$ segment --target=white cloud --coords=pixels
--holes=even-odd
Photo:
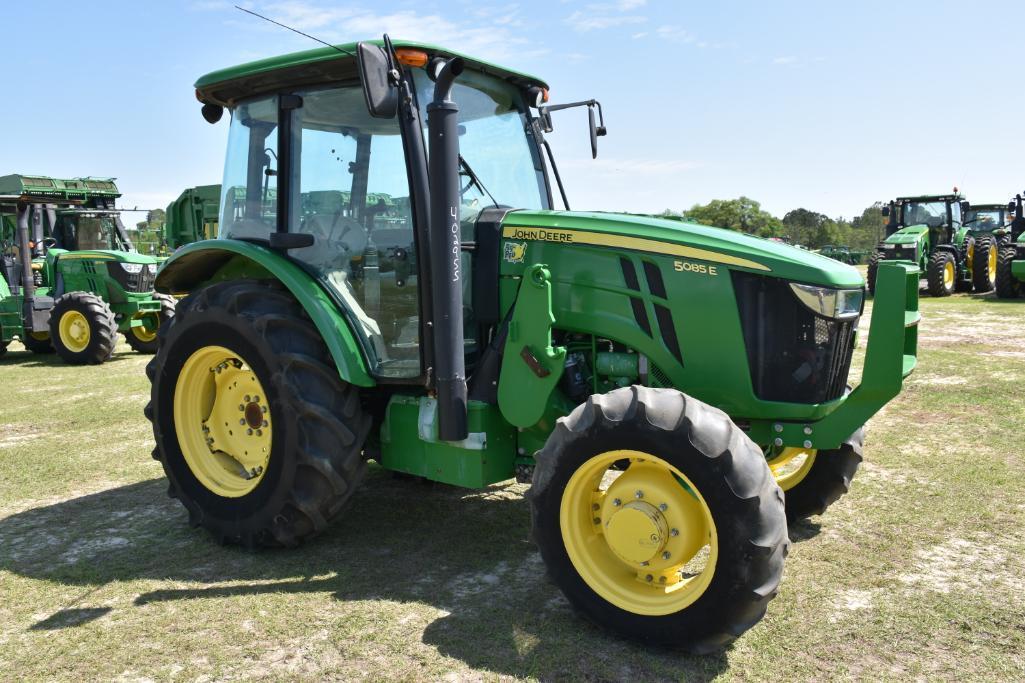
[[[798,63],[798,57],[791,55],[785,56],[780,56],[773,59],[771,63],[778,65],[792,65]]]
[[[646,5],[648,0],[619,0],[615,4],[618,9],[622,11],[629,11]]]
[[[547,53],[547,48],[538,48],[532,40],[514,30],[523,25],[518,15],[520,7],[514,3],[494,8],[483,8],[470,15],[476,18],[466,21],[453,21],[435,13],[423,14],[413,10],[399,10],[388,12],[380,12],[353,5],[339,7],[324,0],[283,0],[285,1],[257,3],[252,9],[274,20],[327,41],[339,43],[378,37],[386,33],[394,38],[451,45],[462,51],[493,60],[521,60]],[[264,25],[269,30],[281,30],[269,24]]]
[[[655,33],[661,38],[675,42],[686,43],[691,43],[695,41],[695,36],[687,30],[675,25],[664,25],[657,28]]]
[[[631,38],[637,40],[635,39],[640,39],[648,35],[648,33],[646,32],[637,32],[632,35]]]
[[[618,26],[638,24],[646,21],[645,17],[633,15],[596,14],[590,11],[575,11],[565,20],[573,29],[579,32],[585,32],[610,28]]]

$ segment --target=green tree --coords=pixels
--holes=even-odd
[[[735,230],[764,237],[777,236],[781,234],[782,224],[776,217],[761,209],[760,203],[745,196],[736,199],[714,200],[705,205],[695,205],[683,214],[687,219],[705,225]]]
[[[883,204],[879,201],[863,210],[862,214],[851,221],[850,247],[854,248],[870,250],[874,249],[878,243],[885,238],[885,224],[881,211]]]

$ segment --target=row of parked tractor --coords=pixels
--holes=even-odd
[[[1025,280],[1025,222],[1022,194],[1005,203],[970,205],[955,188],[952,194],[900,197],[883,207],[887,235],[868,260],[868,288],[874,293],[879,263],[885,261],[897,261],[917,265],[925,277],[929,295],[943,297],[958,292],[988,293],[995,290],[997,297],[1007,299],[1020,297],[1025,290],[1022,285]]]

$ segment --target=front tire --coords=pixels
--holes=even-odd
[[[53,354],[55,351],[49,332],[26,332],[21,336],[21,340],[25,348],[33,353],[42,355]]]
[[[1021,284],[1014,276],[1011,269],[1012,263],[1017,258],[1017,252],[1016,247],[1013,246],[1002,249],[999,254],[996,271],[995,286],[996,292],[998,297],[1004,299],[1011,299],[1019,297],[1022,292],[1022,288]]]
[[[156,327],[151,328],[147,326],[130,327],[124,334],[130,347],[137,352],[145,354],[152,354],[156,353],[159,341],[158,336],[159,327],[166,324],[174,316],[176,300],[170,295],[158,293],[154,293],[153,298],[161,303]]]
[[[985,293],[993,290],[996,278],[997,256],[997,247],[993,238],[988,236],[980,236],[975,242],[972,267],[972,275],[974,290],[978,293]]]
[[[873,297],[875,293],[876,281],[879,261],[882,260],[883,254],[877,251],[872,254],[868,260],[867,273],[867,284],[869,292]]]
[[[341,512],[368,471],[361,451],[370,427],[370,418],[363,413],[357,388],[341,380],[325,344],[301,306],[278,285],[244,280],[205,286],[179,303],[175,317],[159,329],[160,349],[146,368],[153,387],[145,415],[152,421],[156,447],[153,457],[160,461],[170,482],[168,493],[185,505],[191,525],[207,528],[219,541],[253,546],[294,546],[322,531]]]
[[[838,448],[824,451],[805,451],[797,449],[786,449],[776,458],[769,460],[769,465],[785,495],[787,521],[794,521],[821,514],[850,490],[851,483],[863,459],[864,437],[864,426],[858,430]]]
[[[58,298],[51,312],[49,321],[50,339],[56,352],[66,362],[72,364],[100,364],[112,358],[117,338],[117,325],[115,317],[107,302],[97,295],[89,292],[76,291],[67,293]]]
[[[538,456],[530,492],[533,536],[552,578],[576,609],[592,620],[627,637],[702,653],[718,650],[760,621],[777,590],[789,545],[782,494],[756,445],[721,411],[674,390],[632,386],[591,397],[558,424]],[[626,457],[631,465],[604,489],[618,462]]]
[[[928,292],[931,296],[938,297],[950,296],[954,293],[957,271],[955,260],[953,255],[947,251],[935,251],[930,258],[927,267]]]

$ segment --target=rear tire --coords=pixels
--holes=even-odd
[[[160,462],[170,483],[168,493],[188,510],[190,524],[206,528],[217,540],[249,546],[294,546],[324,530],[341,512],[368,471],[361,451],[372,421],[362,410],[358,388],[341,381],[325,343],[299,303],[278,285],[241,279],[204,287],[180,302],[174,317],[159,329],[160,347],[146,369],[151,382],[151,400],[144,413],[152,422],[156,446],[152,456]],[[221,429],[213,420],[222,388],[212,379],[209,416],[196,424],[174,416],[189,414],[184,407],[200,402],[198,393],[175,397],[180,381],[187,381],[194,356],[219,348],[236,355],[265,395],[251,397],[264,406],[269,450],[256,482],[248,482],[252,477],[221,472],[227,484],[238,487],[232,492],[212,486],[202,467],[245,460],[237,450],[232,453],[207,447],[205,453],[189,446]],[[249,421],[249,407],[232,418]],[[242,441],[245,426],[233,425]],[[206,368],[212,373],[222,366]]]
[[[26,349],[36,354],[46,355],[47,354],[53,354],[55,350],[48,332],[42,338],[35,336],[31,333],[26,332],[21,336],[21,340]]]
[[[863,459],[863,451],[865,431],[863,427],[858,430],[838,448],[826,451],[818,451],[810,468],[805,476],[785,491],[786,511],[788,521],[795,521],[815,515],[822,515],[827,508],[849,492],[851,483]]]
[[[172,296],[155,292],[152,298],[160,302],[161,308],[158,317],[158,323],[156,329],[142,328],[133,327],[124,333],[127,342],[131,348],[137,352],[145,354],[155,354],[158,348],[159,340],[158,333],[159,327],[167,324],[174,315],[176,301]]]
[[[1017,249],[1013,246],[1001,250],[998,256],[997,268],[995,284],[996,293],[999,298],[1006,299],[1011,299],[1019,297],[1022,292],[1022,285],[1014,276],[1011,270],[1012,262],[1016,259],[1017,253]]]
[[[530,497],[533,535],[551,577],[576,609],[598,624],[632,639],[705,653],[721,649],[759,621],[777,591],[789,545],[782,492],[776,484],[759,448],[721,411],[676,391],[632,386],[593,396],[560,421],[537,457]],[[679,498],[655,509],[666,496],[647,485],[635,495],[632,489],[646,476],[632,471],[651,472],[650,458],[672,473],[670,490],[703,506],[712,523],[702,535],[686,526],[672,537],[707,542],[714,572],[709,576],[702,570],[673,591],[643,575],[665,577],[663,563],[688,562],[687,552],[658,554],[673,541],[654,547],[652,560],[630,565],[617,549],[611,521],[620,513],[638,514],[636,507],[650,503],[649,515],[674,525],[672,515],[682,507]],[[591,472],[595,461],[607,460],[610,469],[621,452],[643,455],[614,481],[623,483],[623,501],[604,494],[600,503],[588,504],[589,486],[576,483],[580,473]],[[593,543],[579,544],[572,535],[581,515],[585,526],[602,517]],[[594,563],[581,561],[582,548],[597,552]],[[637,542],[644,546],[648,537],[644,531]],[[676,603],[682,593],[690,602]]]
[[[980,236],[975,242],[972,269],[973,286],[976,293],[983,293],[992,291],[995,284],[997,256],[997,247],[993,238],[989,236]]]
[[[882,258],[883,254],[877,251],[872,254],[868,260],[867,273],[867,285],[870,294],[874,296],[879,262]]]
[[[938,297],[950,296],[954,293],[957,276],[957,270],[955,260],[952,254],[946,251],[935,251],[930,258],[927,267],[928,292],[931,296]]]
[[[115,317],[108,304],[101,297],[89,292],[76,291],[67,293],[58,298],[51,312],[49,322],[51,344],[65,362],[72,364],[100,364],[110,359],[113,354],[117,338],[117,326]]]

